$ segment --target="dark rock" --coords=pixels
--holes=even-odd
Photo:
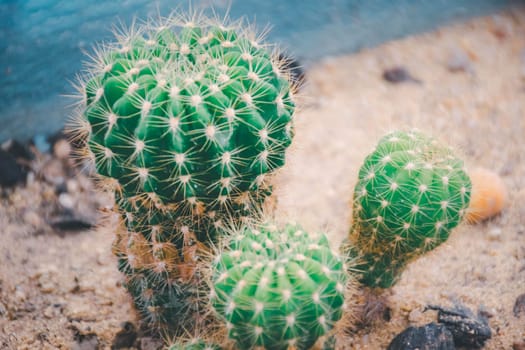
[[[124,322],[122,325],[122,329],[118,332],[113,340],[111,348],[113,350],[132,347],[135,342],[137,338],[137,332],[136,328],[134,324],[130,322]]]
[[[90,333],[92,334],[76,334],[74,338],[75,342],[72,347],[72,350],[97,350],[101,347],[100,346],[98,338],[96,334]]]
[[[515,350],[525,350],[525,340],[521,342],[514,342],[513,345],[512,349]]]
[[[421,83],[421,81],[420,80],[415,78],[410,74],[406,68],[398,66],[399,67],[395,67],[388,69],[384,71],[382,76],[384,80],[391,83],[396,84],[404,82],[410,82]]]
[[[28,162],[33,159],[34,159],[34,155],[31,151],[27,145],[15,140],[11,139],[2,144],[1,148],[12,155],[19,163],[22,161]]]
[[[27,174],[27,170],[18,163],[13,155],[2,149],[0,149],[0,187],[12,187],[17,184],[25,182]]]
[[[56,217],[49,221],[49,225],[55,229],[63,231],[73,231],[84,230],[93,228],[94,223],[88,221],[83,219],[68,215]]]
[[[513,308],[513,312],[516,318],[521,316],[521,314],[525,314],[525,293],[520,295],[516,298],[516,300]]]
[[[452,334],[450,332],[445,326],[434,323],[430,323],[422,327],[409,327],[395,337],[389,345],[387,349],[390,350],[455,350],[455,347]]]
[[[453,335],[455,345],[474,349],[483,347],[486,341],[491,338],[492,333],[486,317],[481,312],[476,315],[469,309],[461,305],[457,305],[452,309],[448,309],[437,306],[429,306],[426,308],[438,311],[438,322],[446,327]]]

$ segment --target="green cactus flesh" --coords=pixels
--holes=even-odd
[[[434,140],[417,131],[404,132],[396,131],[382,138],[376,148],[365,160],[359,172],[359,179],[355,188],[353,206],[353,222],[350,234],[350,243],[347,254],[361,257],[362,281],[369,286],[389,287],[395,282],[404,266],[414,258],[446,241],[452,229],[459,224],[469,203],[471,187],[470,179],[463,168],[463,162],[452,154],[450,149],[440,145]]]
[[[280,69],[279,62],[271,57],[267,49],[246,33],[204,22],[197,24],[187,23],[183,25],[172,23],[158,27],[146,27],[125,38],[101,56],[92,77],[85,85],[86,110],[83,115],[89,124],[88,145],[99,174],[116,180],[123,196],[128,198],[137,196],[153,198],[162,204],[179,204],[194,205],[199,202],[208,210],[229,205],[234,199],[247,193],[256,193],[263,186],[265,176],[284,164],[285,150],[292,140],[292,116],[294,109],[288,79]]]
[[[212,305],[221,318],[225,320],[230,338],[234,339],[240,349],[262,348],[269,349],[286,349],[291,346],[297,349],[309,349],[319,337],[327,333],[341,317],[344,304],[344,294],[346,282],[346,276],[341,258],[329,248],[328,239],[323,235],[311,236],[300,228],[289,224],[283,230],[267,225],[254,229],[247,228],[238,235],[232,238],[228,250],[219,255],[214,265]]]

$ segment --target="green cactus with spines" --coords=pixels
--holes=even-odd
[[[252,228],[246,227],[232,237],[225,251],[218,255],[213,265],[212,292],[211,303],[219,317],[225,321],[230,338],[234,340],[240,349],[262,348],[267,349],[309,349],[322,336],[327,335],[342,315],[347,277],[342,257],[330,249],[326,235],[310,235],[296,225],[288,224],[282,229],[267,224]]]
[[[207,23],[182,27],[177,35],[177,26],[174,22],[171,27],[147,28],[137,37],[131,37],[122,42],[120,50],[111,51],[102,58],[100,70],[86,85],[86,107],[84,114],[90,126],[88,145],[100,174],[117,180],[119,189],[126,198],[140,196],[147,198],[154,197],[162,205],[174,204],[194,206],[198,203],[210,211],[228,205],[241,195],[256,195],[262,187],[264,176],[284,164],[284,153],[292,138],[292,115],[294,109],[288,79],[280,72],[279,63],[270,57],[266,49],[231,30]]]
[[[285,153],[293,138],[294,89],[282,62],[269,46],[259,41],[252,33],[235,25],[230,26],[202,17],[183,20],[175,17],[161,21],[161,25],[145,24],[117,37],[117,42],[103,47],[97,54],[82,85],[82,103],[77,133],[86,146],[86,154],[93,162],[97,172],[115,193],[115,211],[119,216],[120,226],[113,250],[119,261],[119,268],[126,276],[125,285],[132,295],[139,312],[150,325],[172,330],[189,329],[202,312],[201,287],[203,278],[198,271],[197,260],[218,238],[220,225],[225,222],[239,223],[248,217],[257,216],[272,189],[268,180],[272,172],[284,165]]]
[[[470,200],[471,183],[460,159],[453,155],[450,148],[442,146],[435,140],[416,130],[406,132],[397,130],[383,137],[373,152],[367,156],[359,172],[359,178],[354,191],[352,226],[347,244],[344,249],[349,256],[359,257],[361,262],[356,268],[362,271],[362,282],[368,286],[387,288],[395,283],[406,264],[418,256],[434,248],[447,240],[452,229],[460,223]]]

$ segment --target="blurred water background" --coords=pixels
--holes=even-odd
[[[82,68],[82,63],[95,42],[112,39],[111,29],[118,21],[128,25],[134,18],[144,19],[151,16],[166,15],[174,8],[186,9],[189,1],[161,0],[98,0],[94,1],[64,0],[0,0],[0,142],[9,138],[26,139],[55,132],[61,128],[72,110],[67,106],[73,101],[65,96],[74,92],[71,82]],[[522,2],[517,0],[192,0],[192,8],[213,7],[217,13],[223,14],[229,11],[230,17],[234,19],[244,16],[251,22],[255,21],[259,30],[271,25],[268,40],[277,43],[306,65],[325,56],[348,53],[392,39],[423,31],[430,30],[452,21],[493,13]]]

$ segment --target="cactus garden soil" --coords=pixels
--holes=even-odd
[[[421,326],[437,319],[436,311],[423,311],[428,304],[446,307],[462,304],[487,316],[493,336],[486,344],[485,349],[509,349],[525,341],[525,314],[513,311],[515,301],[525,290],[525,112],[525,9],[516,9],[496,16],[481,18],[387,44],[344,57],[328,58],[308,68],[303,109],[296,115],[297,133],[286,163],[276,178],[277,217],[298,221],[308,230],[330,232],[334,248],[348,234],[352,192],[363,159],[382,135],[395,128],[416,127],[458,148],[469,168],[486,167],[498,173],[509,190],[509,202],[502,215],[483,223],[457,227],[447,242],[409,266],[398,283],[377,302],[380,311],[362,316],[351,340],[346,343],[349,349],[382,349],[407,326]],[[56,151],[54,157],[39,155],[31,164],[32,173],[27,186],[5,191],[0,212],[0,349],[101,349],[133,347],[154,350],[160,343],[146,334],[135,335],[136,319],[111,252],[111,222],[92,230],[60,231],[60,219],[69,216],[89,222],[100,221],[99,210],[111,205],[111,199],[94,192],[93,185],[84,174],[72,174],[63,153]],[[407,79],[384,79],[385,71],[404,69]]]

